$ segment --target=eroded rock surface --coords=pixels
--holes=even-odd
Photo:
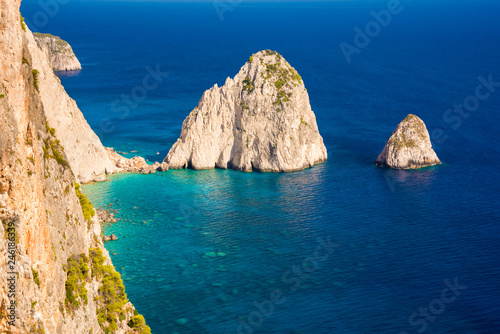
[[[68,71],[81,70],[81,65],[73,51],[69,43],[56,36],[50,34],[34,33],[34,37],[41,50],[46,54],[49,64],[54,71]]]
[[[387,141],[383,150],[378,157],[375,164],[379,166],[388,167],[398,169],[416,169],[429,166],[436,165],[441,163],[432,147],[429,134],[424,122],[418,117],[410,113],[404,120],[400,122]]]
[[[266,50],[253,55],[244,65],[234,79],[228,78],[223,87],[215,86],[205,92],[197,106],[184,120],[181,135],[164,160],[171,169],[186,168],[200,169],[221,168],[231,168],[244,171],[264,171],[283,172],[304,169],[327,159],[327,152],[318,128],[315,116],[311,108],[307,91],[299,74],[281,55],[274,51]]]
[[[67,95],[48,65],[46,58],[34,41],[32,34],[23,22],[19,11],[20,1],[0,0],[0,264],[0,333],[72,333],[76,334],[101,333],[150,333],[149,328],[134,313],[134,306],[127,301],[122,281],[113,266],[101,239],[100,220],[76,183],[78,172],[87,171],[89,175],[93,174],[90,161],[86,160],[93,152],[86,135],[91,131],[74,103]],[[86,155],[85,160],[77,160],[72,153],[74,147],[78,154]],[[66,118],[59,123],[67,126],[56,130],[57,117]],[[72,129],[73,123],[67,122],[70,117],[83,127]],[[113,301],[108,298],[110,287],[114,290]],[[78,161],[87,161],[88,165],[78,168]],[[130,327],[128,322],[132,319],[140,325]],[[11,305],[15,305],[15,312],[6,308]],[[99,167],[103,162],[94,161]],[[63,146],[63,140],[71,145]]]

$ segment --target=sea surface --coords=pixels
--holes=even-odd
[[[280,52],[303,77],[330,159],[310,169],[292,173],[246,173],[228,170],[178,170],[148,175],[114,175],[106,182],[82,187],[96,207],[117,210],[118,223],[105,227],[105,234],[115,233],[120,240],[105,244],[124,280],[129,299],[145,317],[153,333],[350,333],[500,333],[500,183],[499,166],[500,84],[475,89],[483,81],[500,82],[500,3],[491,1],[401,1],[399,7],[391,7],[391,1],[275,2],[220,1],[200,3],[93,1],[23,1],[21,11],[32,30],[51,33],[69,41],[83,66],[82,72],[61,76],[62,82],[104,144],[133,157],[136,153],[152,161],[161,161],[180,134],[181,124],[206,89],[235,75],[251,54],[266,48]],[[386,170],[372,165],[396,125],[409,113],[417,114],[426,123],[442,165],[415,171]],[[349,44],[350,56],[344,56],[341,46]],[[367,27],[370,35],[355,37]],[[379,11],[393,9],[389,18]]]

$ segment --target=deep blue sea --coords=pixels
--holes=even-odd
[[[104,144],[124,153],[141,155],[152,161],[161,161],[180,134],[182,122],[206,89],[235,75],[251,54],[266,48],[280,52],[303,77],[329,156],[328,162],[296,173],[248,173],[226,170],[191,171],[179,170],[149,175],[115,175],[106,183],[83,186],[95,207],[117,210],[118,223],[105,227],[105,234],[115,233],[120,240],[105,244],[124,280],[128,296],[156,333],[301,333],[305,334],[368,333],[500,333],[500,148],[498,139],[500,122],[500,3],[491,1],[402,0],[398,7],[391,1],[339,1],[256,3],[232,0],[201,3],[82,1],[39,2],[23,0],[21,11],[32,30],[51,33],[69,41],[84,68],[78,75],[61,77],[62,82]],[[425,120],[442,165],[415,171],[386,170],[372,165],[396,125],[410,112]],[[151,71],[161,72],[156,85],[144,85],[144,80]],[[349,64],[339,45],[349,45]],[[367,29],[365,38],[357,32]],[[376,23],[372,10],[382,23]]]

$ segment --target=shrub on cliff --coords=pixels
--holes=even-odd
[[[79,184],[75,182],[75,190],[80,202],[80,203],[83,213],[85,220],[90,221],[93,216],[95,215],[95,211],[92,205],[85,195],[81,192]]]
[[[146,324],[144,317],[141,315],[136,315],[129,321],[128,326],[131,328],[144,334],[151,334],[151,330],[150,329]]]
[[[101,249],[93,248],[89,250],[91,260],[93,278],[102,279],[102,284],[98,291],[98,296],[96,300],[98,303],[97,316],[99,324],[106,334],[115,332],[118,327],[117,322],[125,319],[125,315],[124,306],[128,301],[123,282],[120,275],[113,266],[104,264],[106,259],[103,255]],[[150,334],[151,330],[146,324],[143,316],[137,314],[129,321],[128,326],[144,334]]]
[[[32,71],[33,79],[33,84],[36,90],[39,91],[38,82],[38,77],[39,71],[37,69],[33,69]]]
[[[73,255],[69,258],[67,264],[64,268],[67,273],[67,279],[65,283],[66,294],[65,305],[68,310],[73,310],[79,307],[82,303],[87,304],[88,300],[87,295],[86,282],[89,278],[89,269],[88,264],[89,260],[85,254],[81,254],[78,258]]]

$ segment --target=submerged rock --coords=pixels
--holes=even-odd
[[[307,91],[299,74],[281,55],[274,51],[266,50],[253,55],[241,69],[234,79],[228,78],[223,87],[215,86],[205,92],[198,105],[184,120],[181,135],[164,160],[171,169],[188,168],[198,169],[223,168],[231,168],[244,171],[252,170],[282,172],[304,169],[327,159],[327,152],[317,126],[316,119],[310,105]]]
[[[114,234],[110,234],[112,235],[108,235],[103,237],[103,241],[113,241],[118,240],[118,237]]]
[[[97,209],[95,210],[101,222],[106,223],[116,223],[117,221],[118,220],[114,217],[114,213],[112,213],[107,210],[99,209]]]
[[[400,122],[386,143],[384,148],[378,157],[375,163],[377,166],[388,167],[398,169],[416,169],[428,166],[436,165],[441,163],[432,147],[429,134],[424,122],[418,117],[410,113],[404,120]]]
[[[213,258],[217,257],[217,254],[214,252],[207,252],[203,255],[206,257]]]

